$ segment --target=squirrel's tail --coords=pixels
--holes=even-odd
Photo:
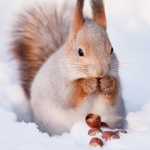
[[[45,61],[46,61],[48,57],[61,47],[65,42],[68,34],[70,25],[71,12],[70,10],[68,14],[68,6],[64,5],[61,10],[59,8],[59,12],[55,7],[49,6],[51,7],[45,6],[47,7],[35,7],[29,10],[25,11],[24,12],[24,13],[20,15],[16,24],[14,27],[13,32],[13,38],[12,47],[11,51],[12,51],[14,56],[19,62],[19,66],[20,78],[22,86],[28,98],[30,98],[30,87],[33,80],[37,72]]]

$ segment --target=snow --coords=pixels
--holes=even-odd
[[[142,108],[142,111],[138,112],[130,112],[127,117],[128,123],[129,128],[135,131],[139,131],[143,132],[141,131],[146,132],[150,132],[150,127],[149,129],[150,125],[150,118],[149,120],[150,108],[149,110],[150,106],[150,100],[149,103]]]
[[[17,122],[17,117],[11,112],[9,112],[2,108],[0,108],[0,123],[1,121],[0,128],[0,149],[7,150],[26,150],[30,149],[43,150],[51,149],[56,150],[61,149],[70,150],[68,149],[77,150],[75,149],[81,150],[85,150],[89,149],[90,150],[99,149],[99,147],[97,148],[90,147],[89,144],[91,137],[87,135],[89,128],[86,124],[85,122],[80,122],[74,125],[72,128],[70,133],[64,133],[63,135],[59,136],[49,137],[48,134],[39,132],[36,125],[32,123]],[[130,113],[127,117],[127,119],[129,124],[128,133],[126,134],[121,134],[120,139],[116,140],[111,140],[107,142],[103,140],[105,144],[103,148],[104,149],[108,150],[117,149],[121,149],[125,150],[130,149],[143,149],[145,150],[149,148],[149,144],[148,140],[145,140],[150,138],[150,129],[149,131],[150,120],[146,119],[149,117],[150,113],[149,107],[150,105],[150,101],[149,104],[145,106],[142,110],[142,111],[134,113]],[[100,138],[100,135],[95,136]]]
[[[150,71],[149,67],[150,61],[149,57],[150,55],[150,44],[149,40],[150,34],[150,8],[149,10],[150,0],[118,0],[120,1],[112,0],[105,0],[109,36],[114,48],[120,62],[120,68],[119,72],[121,76],[121,80],[123,84],[123,95],[127,111],[127,134],[121,134],[121,138],[118,140],[112,140],[108,142],[105,142],[103,149],[109,150],[116,149],[134,149],[138,150],[145,149],[143,150],[150,149],[149,138],[150,140],[150,94],[149,96],[150,90],[149,86],[150,84]],[[39,131],[34,123],[29,123],[30,119],[30,109],[28,101],[26,99],[18,81],[15,62],[11,61],[11,56],[9,50],[10,32],[10,27],[15,18],[15,14],[24,6],[32,5],[37,0],[0,0],[0,20],[1,18],[0,27],[0,150],[26,150],[30,149],[43,150],[51,149],[55,150],[62,149],[82,150],[87,149],[95,150],[100,148],[93,148],[88,145],[91,138],[87,134],[89,128],[84,122],[80,122],[74,125],[69,133],[65,133],[61,136],[49,137],[46,133],[42,133]],[[88,16],[90,14],[88,1],[86,0],[85,12]],[[39,2],[43,2],[42,0],[38,0]],[[74,4],[75,0],[73,0]]]

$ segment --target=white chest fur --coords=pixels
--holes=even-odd
[[[33,113],[34,121],[36,122],[39,127],[39,129],[50,134],[50,135],[57,134],[61,134],[64,132],[69,132],[70,129],[73,124],[79,121],[84,121],[85,116],[89,113],[95,113],[101,115],[103,121],[106,121],[112,128],[117,127],[121,127],[122,122],[121,121],[124,117],[123,108],[124,110],[122,99],[120,95],[118,95],[118,99],[116,100],[116,104],[112,107],[108,107],[107,104],[106,100],[99,95],[90,95],[89,98],[85,99],[79,108],[75,109],[67,107],[65,104],[67,104],[69,88],[67,85],[70,82],[65,80],[60,76],[63,75],[59,73],[58,67],[60,62],[57,58],[62,58],[59,56],[63,53],[60,49],[59,51],[52,56],[43,66],[39,71],[35,78],[35,79],[32,85],[31,94],[31,105]]]

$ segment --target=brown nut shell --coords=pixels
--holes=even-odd
[[[97,135],[96,134],[101,132],[102,134],[102,130],[101,130],[98,128],[93,128],[88,131],[88,135],[93,136]]]
[[[102,147],[104,145],[102,141],[103,140],[101,140],[98,138],[93,138],[92,140],[91,138],[90,145],[90,146],[97,147],[97,146],[101,146]]]
[[[102,121],[100,127],[103,128],[110,128],[107,123],[103,122]]]
[[[89,127],[94,128],[99,128],[101,123],[101,117],[99,115],[93,114],[88,114],[85,119],[86,122]]]
[[[113,139],[119,139],[120,137],[115,133],[111,131],[106,131],[102,133],[102,138],[103,138],[107,141]]]

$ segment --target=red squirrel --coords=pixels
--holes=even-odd
[[[74,12],[71,24],[65,14],[65,10],[61,13],[54,10],[54,11],[40,7],[33,8],[26,12],[19,21],[14,30],[14,38],[12,51],[15,57],[19,62],[19,66],[21,83],[27,97],[30,101],[34,121],[38,126],[41,131],[46,132],[50,135],[59,135],[70,130],[73,124],[79,121],[83,121],[86,115],[89,113],[99,114],[103,121],[107,122],[111,128],[123,128],[125,117],[125,108],[121,93],[121,85],[118,73],[118,61],[107,33],[106,18],[103,0],[91,0],[91,5],[93,18],[84,18],[83,14],[84,0],[77,0]]]

